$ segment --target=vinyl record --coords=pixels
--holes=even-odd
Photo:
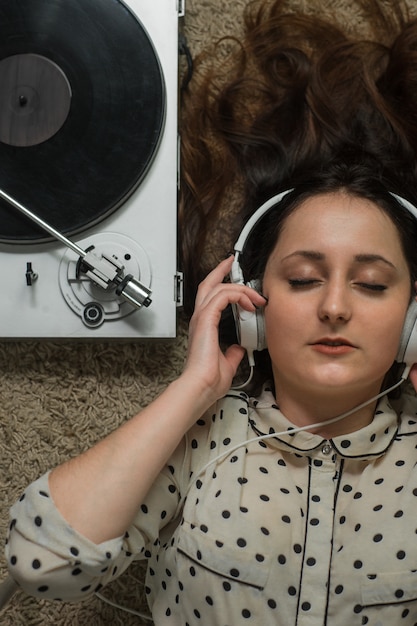
[[[158,146],[165,117],[165,93],[162,72],[156,52],[143,25],[123,2],[115,0],[0,0],[0,188],[65,235],[71,235],[97,223],[119,207],[136,188],[146,173]],[[8,243],[43,241],[51,238],[2,200],[0,206],[0,241]]]

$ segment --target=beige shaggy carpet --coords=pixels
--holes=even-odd
[[[78,344],[40,342],[0,343],[0,540],[3,545],[8,523],[8,508],[27,484],[49,468],[85,449],[149,402],[182,370],[186,347],[186,325],[179,315],[178,338],[167,342]],[[107,605],[96,596],[80,604],[61,604],[35,600],[18,592],[0,615],[0,625],[5,626],[65,625],[72,626],[135,626],[152,623]],[[218,0],[186,0],[185,32],[193,56],[220,36],[239,33],[243,9],[248,0],[225,2]],[[143,591],[143,567],[138,563],[103,592],[107,597],[135,610],[147,612]],[[359,18],[357,7],[351,0],[292,0],[287,3],[293,8],[301,7],[312,12],[335,13],[342,23],[356,25]],[[2,551],[0,557],[0,580],[7,576]],[[417,0],[410,0],[411,7],[415,6]]]

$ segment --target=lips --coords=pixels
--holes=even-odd
[[[351,342],[344,338],[340,337],[332,338],[334,337],[323,337],[316,341],[311,344],[313,350],[327,356],[340,356],[348,354],[355,350],[357,348]]]
[[[344,338],[340,338],[340,337],[335,338],[323,337],[325,338],[321,338],[313,343],[312,345],[316,345],[339,346],[347,346],[354,347],[354,346],[351,342]]]

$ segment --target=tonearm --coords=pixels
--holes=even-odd
[[[105,254],[97,255],[94,251],[94,245],[84,250],[53,227],[17,201],[0,188],[0,197],[12,206],[78,255],[77,272],[85,275],[98,286],[107,291],[114,290],[117,295],[122,297],[137,308],[148,307],[151,303],[151,290],[141,283],[130,274],[124,275],[124,267],[115,257]]]

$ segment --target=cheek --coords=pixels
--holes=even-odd
[[[375,338],[375,347],[381,351],[383,349],[396,355],[402,334],[406,313],[402,307],[390,314],[386,311],[388,310],[383,311],[370,322],[369,331]]]
[[[304,307],[291,305],[284,301],[280,306],[274,305],[273,307],[269,305],[265,309],[265,329],[268,348],[273,350],[275,346],[279,346],[281,351],[287,351],[295,338],[299,338],[302,332],[301,329],[306,328],[308,315],[307,317]]]

